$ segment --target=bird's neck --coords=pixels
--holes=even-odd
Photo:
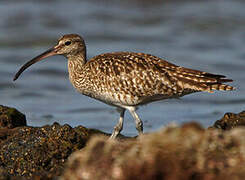
[[[82,51],[84,52],[80,52],[76,54],[69,55],[67,56],[68,60],[68,68],[70,81],[72,82],[73,86],[76,86],[77,81],[83,72],[83,69],[87,61],[86,56],[86,51]]]
[[[66,55],[66,56],[68,60],[68,62],[72,62],[71,63],[83,65],[86,64],[87,60],[86,53],[86,49],[87,48],[83,49],[82,50],[75,53]]]

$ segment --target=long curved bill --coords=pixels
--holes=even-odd
[[[22,72],[33,64],[39,61],[41,61],[41,60],[54,55],[57,55],[56,50],[54,47],[52,48],[51,48],[39,55],[29,61],[23,65],[15,75],[13,79],[13,81],[17,80],[19,76],[20,76]]]

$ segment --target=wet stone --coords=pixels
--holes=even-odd
[[[61,175],[66,161],[71,154],[75,151],[82,149],[85,145],[90,137],[97,134],[108,135],[98,130],[90,129],[80,126],[73,128],[67,124],[63,125],[57,123],[40,127],[34,127],[26,126],[26,120],[25,115],[16,110],[16,109],[0,105],[0,180],[29,179],[53,179]]]
[[[14,134],[20,127],[25,126],[26,126],[26,119],[25,115],[20,112],[14,108],[4,106],[0,105],[0,143],[4,140],[8,138],[10,136]]]
[[[26,126],[26,120],[25,115],[21,113],[17,110],[14,108],[12,108],[0,105],[0,128],[13,128],[21,126]]]
[[[57,123],[52,124],[54,125],[48,125],[41,127],[22,127],[17,130],[13,135],[9,137],[1,143],[0,150],[0,167],[4,167],[4,174],[13,177],[25,177],[25,179],[33,179],[34,177],[38,178],[47,179],[52,179],[60,175],[63,170],[64,164],[71,153],[80,149],[84,147],[89,137],[91,136],[87,128],[81,126],[73,128],[66,124],[62,126]]]
[[[218,122],[223,129],[232,129],[229,131],[222,131],[216,128],[205,129],[197,123],[187,123],[180,126],[174,126],[166,127],[154,133],[147,133],[135,138],[128,138],[122,136],[116,140],[108,140],[109,135],[98,130],[94,129],[88,129],[82,126],[73,128],[67,124],[63,125],[56,123],[39,127],[33,127],[17,125],[0,127],[0,180],[44,179],[47,180],[56,179],[65,180],[88,179],[111,179],[122,180],[133,179],[137,180],[160,179],[191,179],[195,180],[204,179],[226,180],[231,179],[244,179],[245,173],[245,132],[244,123],[245,112],[238,113],[240,114],[228,113],[220,120],[216,122],[216,127]],[[16,112],[17,110],[8,110],[7,107],[2,106],[1,115],[9,111]],[[20,112],[20,117],[10,115],[12,123],[23,116]],[[222,124],[221,122],[226,122],[226,126]]]
[[[234,128],[238,126],[245,126],[245,111],[243,111],[237,114],[233,113],[226,113],[221,119],[216,121],[213,126],[214,128],[218,128],[224,130],[229,130]]]

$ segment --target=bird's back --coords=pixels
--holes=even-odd
[[[221,83],[233,81],[229,79],[225,79],[225,76],[212,74],[204,72],[181,67],[168,62],[155,56],[149,54],[128,52],[116,52],[114,53],[108,53],[99,55],[94,57],[86,63],[81,73],[76,79],[83,79],[83,86],[78,88],[80,92],[93,97],[109,104],[119,105],[135,105],[144,104],[149,102],[168,98],[179,97],[193,92],[204,91],[210,92],[213,90],[232,90],[233,87]]]

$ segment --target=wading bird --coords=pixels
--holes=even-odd
[[[68,64],[69,78],[71,82],[76,89],[80,93],[98,100],[110,105],[117,107],[120,114],[119,122],[117,124],[114,128],[111,138],[115,138],[120,133],[123,128],[123,123],[125,110],[128,110],[133,117],[139,134],[143,132],[143,124],[136,112],[137,107],[151,102],[171,98],[177,98],[191,93],[203,91],[209,92],[213,92],[213,90],[222,90],[226,91],[233,90],[233,87],[222,83],[231,82],[233,81],[231,79],[227,79],[222,75],[213,74],[196,70],[186,68],[175,65],[153,55],[143,53],[125,52],[115,52],[102,54],[87,60],[86,53],[86,46],[83,38],[76,34],[68,34],[63,36],[58,40],[58,44],[23,65],[13,78],[16,80],[24,70],[33,64],[47,57],[55,55],[64,55],[68,60]]]

